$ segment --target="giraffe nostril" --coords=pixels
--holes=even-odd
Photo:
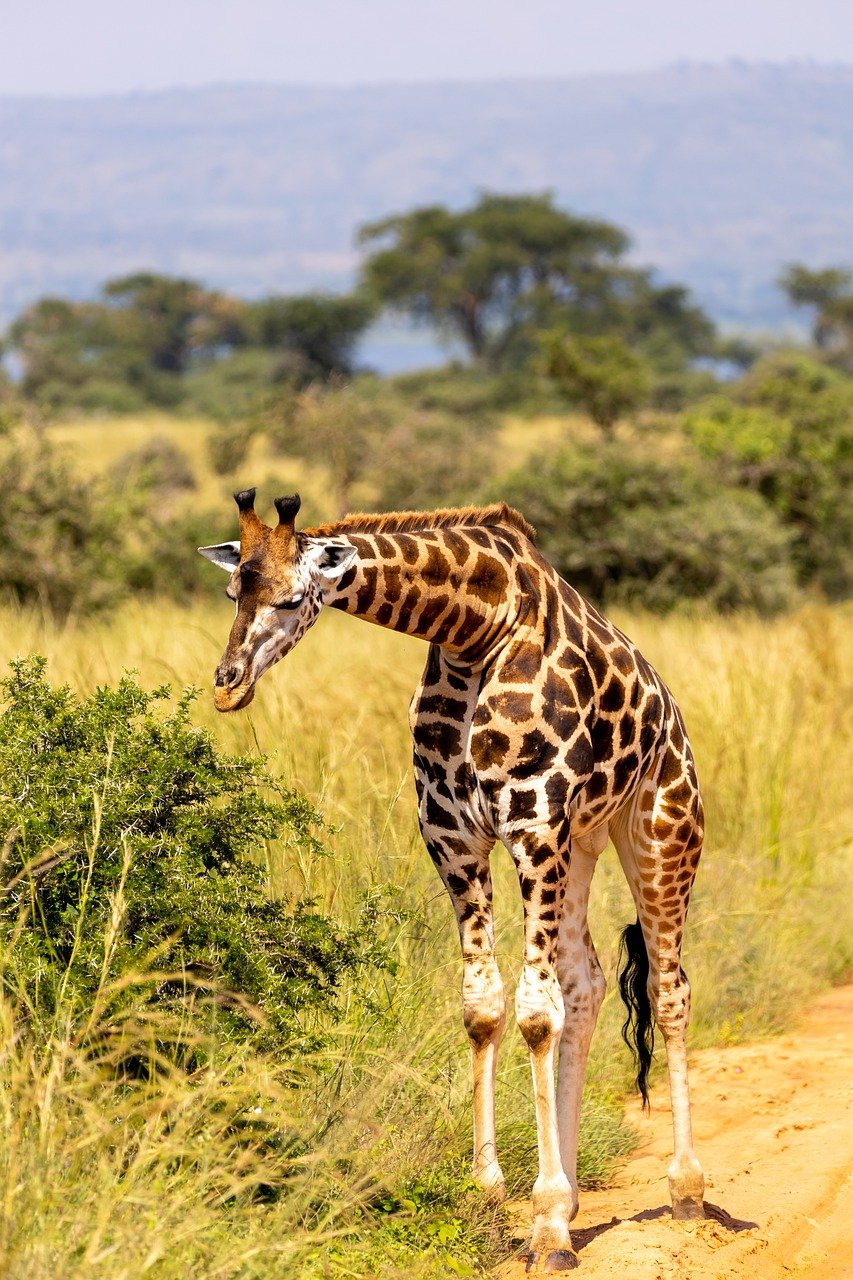
[[[243,669],[239,666],[231,666],[225,669],[218,668],[215,674],[214,681],[215,687],[231,687],[241,682],[243,674]]]

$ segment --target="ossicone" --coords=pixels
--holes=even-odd
[[[298,493],[293,495],[285,496],[274,499],[274,505],[279,517],[279,523],[285,525],[293,525],[294,522],[301,505],[301,499]]]
[[[252,511],[254,508],[256,490],[254,487],[234,493],[234,499],[241,513]]]

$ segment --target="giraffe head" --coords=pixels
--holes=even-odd
[[[309,537],[295,531],[295,519],[301,503],[298,494],[274,500],[280,522],[273,528],[263,523],[254,510],[255,488],[235,494],[240,520],[240,540],[199,548],[200,553],[230,574],[227,594],[236,604],[236,615],[224,653],[214,677],[214,704],[222,712],[243,709],[252,701],[256,682],[267,669],[291,650],[315,621],[322,607],[324,586],[339,578],[355,558],[355,550],[343,541]]]

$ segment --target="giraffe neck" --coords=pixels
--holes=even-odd
[[[511,566],[519,551],[517,532],[496,527],[477,526],[373,534],[340,532],[340,540],[356,549],[359,559],[325,594],[325,603],[383,627],[424,639],[469,662],[491,653],[512,624],[517,595]]]

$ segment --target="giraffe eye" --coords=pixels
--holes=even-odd
[[[290,599],[277,602],[274,607],[278,609],[289,610],[297,608],[302,602],[304,598],[304,593]]]

